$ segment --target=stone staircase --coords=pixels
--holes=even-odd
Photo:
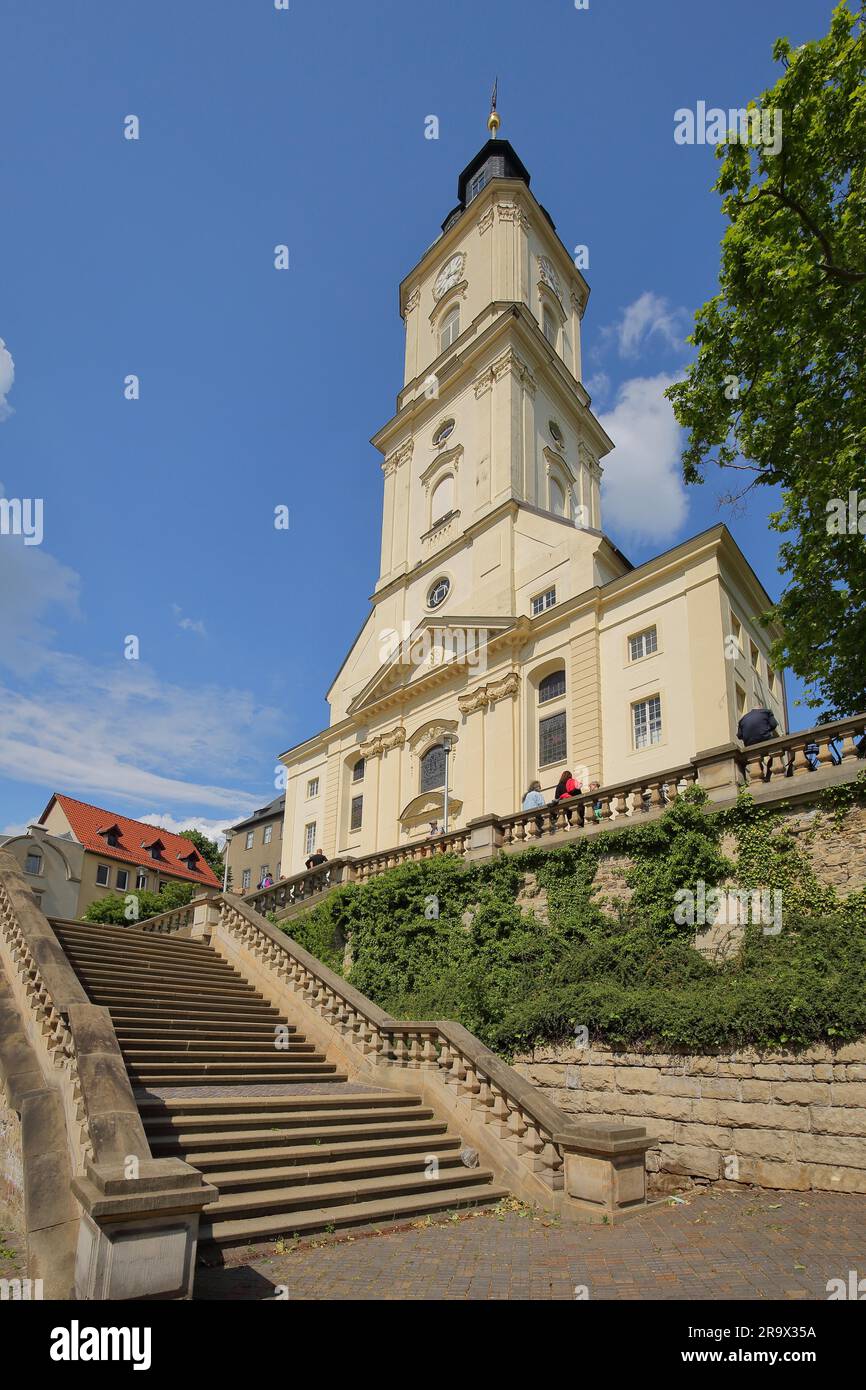
[[[484,1166],[466,1167],[463,1142],[420,1096],[354,1082],[227,961],[203,941],[127,928],[54,921],[52,927],[88,998],[109,1011],[153,1158],[180,1158],[198,1170],[219,1195],[202,1209],[199,1239],[225,1247],[294,1234],[389,1222],[438,1211],[492,1204],[508,1193]]]

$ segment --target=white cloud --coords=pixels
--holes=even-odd
[[[13,407],[9,405],[6,398],[13,385],[15,373],[14,362],[11,355],[6,346],[4,340],[0,338],[0,422],[6,419],[13,413]]]
[[[597,404],[608,397],[611,387],[610,377],[604,371],[597,371],[585,379],[584,384],[591,397]]]
[[[616,338],[619,354],[622,358],[631,359],[637,357],[652,336],[660,337],[671,347],[684,348],[688,319],[684,310],[671,307],[667,299],[647,290],[624,309],[618,322],[602,330],[603,339]]]
[[[181,607],[173,603],[172,608],[178,627],[184,630],[192,631],[203,637],[207,636],[203,620],[194,620],[183,615]]]
[[[25,545],[23,536],[5,535],[0,540],[0,653],[0,663],[19,673],[32,673],[39,669],[46,659],[46,649],[54,634],[46,622],[46,614],[53,608],[63,610],[68,618],[79,618],[79,577],[74,571],[63,565],[41,547]],[[1,483],[0,496],[5,494]]]
[[[605,529],[612,534],[626,534],[635,540],[664,541],[674,537],[686,519],[688,504],[680,473],[681,435],[670,404],[662,394],[674,378],[661,374],[654,377],[629,379],[620,387],[612,410],[600,416],[601,423],[616,445],[613,452],[605,458],[602,485],[602,507]]]
[[[136,819],[146,824],[156,826],[177,834],[193,828],[216,842],[221,849],[223,847],[226,829],[249,812],[246,808],[236,816],[228,819],[211,820],[193,814],[187,817],[176,818],[166,812],[154,812],[136,816]]]

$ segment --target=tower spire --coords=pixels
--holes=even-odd
[[[501,122],[497,110],[497,99],[498,77],[495,77],[491,98],[491,109],[487,124],[491,137],[495,139]]]

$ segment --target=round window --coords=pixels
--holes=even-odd
[[[455,423],[454,419],[448,419],[440,424],[435,431],[433,438],[433,442],[436,447],[441,446],[447,439],[453,431],[455,427]]]
[[[427,601],[429,609],[436,608],[444,602],[450,591],[450,581],[447,577],[442,577],[437,580],[428,593]]]
[[[551,436],[557,444],[562,445],[564,437],[560,428],[556,421],[551,419],[548,426],[549,430]]]

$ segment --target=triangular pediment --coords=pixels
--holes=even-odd
[[[381,664],[374,675],[354,698],[348,708],[348,713],[354,715],[379,703],[421,688],[428,684],[469,672],[474,673],[485,660],[485,651],[489,643],[516,625],[513,616],[474,618],[426,616],[412,631],[387,630],[380,641]]]

